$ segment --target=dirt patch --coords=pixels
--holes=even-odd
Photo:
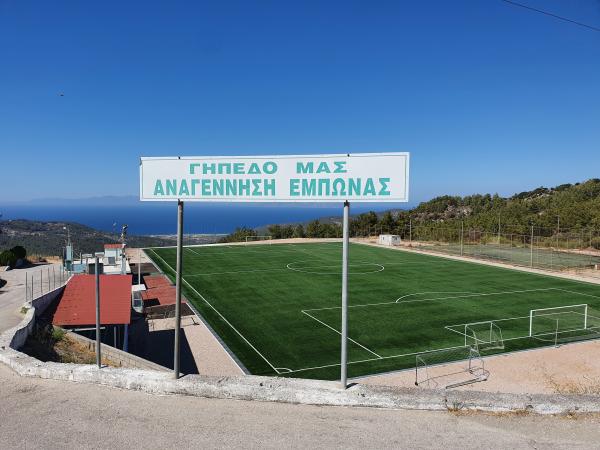
[[[96,359],[95,352],[88,349],[88,347],[72,338],[60,328],[55,328],[46,323],[36,324],[36,325],[21,351],[44,362],[50,361],[53,362],[83,364],[96,364]],[[102,358],[103,365],[118,367],[118,365],[108,359]]]
[[[556,348],[552,347],[487,357],[484,358],[485,369],[489,371],[489,377],[487,381],[459,387],[454,389],[477,391],[538,394],[583,394],[600,395],[600,360],[597,356],[600,351],[600,341],[589,341],[569,344]],[[409,370],[362,378],[356,381],[367,384],[409,387],[414,386],[415,376],[414,370]],[[445,373],[458,372],[465,363],[452,363],[433,368],[433,374],[439,376]]]

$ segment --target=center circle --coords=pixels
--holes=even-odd
[[[331,265],[323,265],[316,263],[313,261],[301,261],[286,264],[287,269],[298,272],[320,275],[342,275],[342,269],[341,264]],[[369,262],[361,262],[357,263],[348,264],[348,275],[357,275],[375,273],[383,271],[385,268],[383,265]]]

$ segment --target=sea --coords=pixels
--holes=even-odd
[[[48,204],[16,204],[0,205],[0,220],[25,219],[41,221],[63,221],[76,222],[104,231],[120,231],[122,225],[127,224],[129,234],[142,235],[169,235],[176,234],[177,208],[175,203],[143,203],[139,202],[128,204],[96,204],[92,202],[88,204],[79,202],[73,205],[65,204],[56,205]],[[320,218],[335,217],[342,217],[342,204],[255,204],[251,205],[239,204],[216,204],[187,202],[184,209],[184,234],[216,234],[229,233],[241,226],[254,228],[274,224],[301,223]],[[351,208],[351,215],[373,210],[378,212],[393,208],[406,207],[406,205],[374,204],[361,204]]]

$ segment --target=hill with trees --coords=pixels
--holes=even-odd
[[[502,197],[497,194],[476,194],[463,197],[446,195],[437,197],[422,203],[410,210],[391,210],[380,213],[370,212],[352,216],[350,223],[350,236],[363,236],[384,233],[392,233],[407,236],[410,226],[427,226],[434,230],[438,228],[463,227],[485,231],[496,232],[500,229],[504,232],[520,234],[528,234],[531,226],[535,227],[537,235],[552,235],[567,229],[573,232],[593,232],[595,236],[592,241],[594,247],[600,248],[600,179],[591,179],[581,183],[565,184],[550,188],[542,187],[515,194],[509,197]],[[341,218],[329,218],[325,221],[317,219],[304,224],[271,225],[267,227],[268,233],[275,239],[298,237],[307,237],[316,238],[341,236]],[[242,234],[256,234],[255,230],[245,228]],[[225,240],[237,240],[238,235],[229,235]]]
[[[26,251],[28,255],[55,256],[60,256],[67,240],[67,226],[74,248],[75,254],[102,251],[104,244],[118,242],[118,235],[101,231],[74,222],[48,222],[25,220],[9,220],[0,222],[0,252],[14,250],[20,251],[19,247]],[[174,240],[155,237],[129,235],[127,239],[127,244],[132,247],[139,247],[173,245]],[[10,255],[6,253],[5,257],[10,259]]]

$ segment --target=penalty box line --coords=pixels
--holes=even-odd
[[[316,321],[335,332],[341,336],[341,332],[340,332],[326,323],[318,319],[306,312],[306,311],[302,310],[301,312]],[[349,337],[347,337],[347,339],[365,350],[370,353],[374,355],[378,358],[382,358],[381,356],[355,340]]]
[[[200,297],[222,320],[234,331],[264,360],[277,374],[293,372],[290,368],[281,367],[275,367],[244,335],[236,328],[207,300],[182,276],[182,281]],[[153,251],[153,252],[158,258],[162,260],[165,265],[172,271],[176,273],[175,269],[169,264],[159,255]]]
[[[553,290],[557,290],[557,288],[541,288],[539,289],[522,290],[485,293],[479,293],[463,295],[442,297],[430,298],[414,300],[402,301],[403,302],[393,301],[372,303],[352,305],[349,305],[348,308],[354,308],[386,305],[408,303],[416,303],[430,301],[448,300],[457,299],[470,298],[482,296],[491,296],[508,294],[521,293],[545,291]],[[335,307],[331,307],[307,309],[303,311],[319,311],[326,310],[341,309],[340,305]],[[413,294],[417,296],[421,294]]]

